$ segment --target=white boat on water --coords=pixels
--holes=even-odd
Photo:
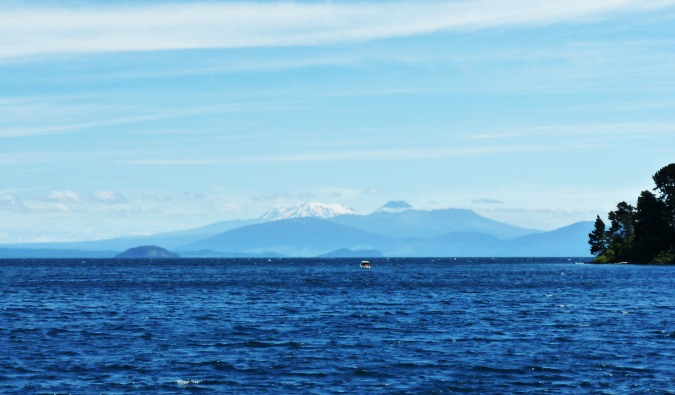
[[[366,260],[360,262],[360,268],[365,269],[370,269],[371,267],[370,262]]]

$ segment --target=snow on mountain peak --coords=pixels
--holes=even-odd
[[[262,221],[270,221],[294,218],[310,217],[329,218],[341,215],[350,215],[359,214],[354,210],[338,204],[326,204],[315,202],[301,204],[290,208],[278,208],[269,211],[259,218]]]

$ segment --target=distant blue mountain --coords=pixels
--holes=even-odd
[[[325,218],[303,217],[260,222],[263,219],[219,222],[198,228],[143,237],[130,237],[105,240],[67,243],[18,244],[0,246],[0,257],[110,257],[121,251],[140,245],[161,245],[186,257],[288,257],[336,256],[343,254],[363,255],[369,251],[392,257],[439,257],[443,256],[470,257],[538,256],[543,257],[568,256],[589,256],[587,237],[593,226],[593,222],[581,222],[548,232],[544,232],[510,225],[483,217],[470,210],[458,209],[430,210],[416,210],[403,201],[393,201],[369,215],[338,215]]]
[[[389,211],[381,209],[369,215],[346,215],[330,218],[331,221],[391,237],[405,237],[426,238],[439,236],[453,232],[463,232],[482,233],[505,239],[518,237],[529,234],[539,233],[541,231],[514,226],[486,218],[470,210],[462,209],[447,209],[430,211],[409,209],[398,211]]]
[[[348,256],[365,256],[365,253],[350,254],[350,251],[372,250],[385,256],[400,257],[438,257],[442,256],[465,257],[505,257],[536,256],[540,257],[573,256],[581,257],[589,256],[586,238],[592,227],[592,222],[582,222],[549,232],[521,236],[511,239],[502,239],[490,234],[478,232],[450,232],[440,236],[425,238],[415,238],[411,237],[399,238],[382,235],[316,218],[304,218],[276,221],[243,227],[182,247],[187,250],[206,249],[216,251],[236,251],[243,254],[263,255],[270,252],[290,256],[337,256],[342,253]]]
[[[444,235],[430,238],[414,239],[410,238],[404,239],[397,243],[391,244],[386,248],[382,250],[386,256],[407,257],[479,257],[494,256],[496,250],[502,241],[496,237],[485,233],[467,232],[452,232]]]
[[[495,251],[495,256],[509,256],[520,257],[524,256],[551,257],[569,256],[574,257],[585,257],[590,255],[588,240],[588,234],[594,229],[594,222],[590,221],[585,221],[576,223],[548,232],[523,236],[512,240],[508,240],[504,242],[499,250]]]
[[[274,252],[290,256],[314,256],[342,248],[359,249],[371,249],[375,246],[390,242],[390,238],[362,230],[316,218],[307,217],[274,221],[242,227],[193,243],[184,246],[179,250],[196,250],[205,249],[217,251],[235,251],[250,254],[265,252]]]
[[[579,222],[556,230],[523,236],[512,239],[500,239],[494,236],[482,233],[452,232],[438,237],[422,239],[407,239],[400,243],[381,249],[386,256],[402,256],[435,257],[445,256],[458,257],[590,257],[589,247],[587,242],[588,234],[593,228],[593,222]]]

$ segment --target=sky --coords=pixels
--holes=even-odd
[[[0,243],[86,240],[187,229],[224,220],[257,218],[270,209],[313,201],[342,204],[367,215],[390,200],[404,200],[419,209],[466,208],[493,219],[540,230],[549,230],[602,216],[623,200],[634,202],[641,190],[654,188],[651,177],[659,168],[675,161],[675,0],[632,0],[264,1],[184,1],[6,0],[0,3]]]

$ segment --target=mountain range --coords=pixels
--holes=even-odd
[[[279,257],[348,256],[427,257],[450,256],[455,257],[552,256],[589,257],[587,236],[594,226],[592,222],[579,222],[553,231],[545,232],[511,225],[484,217],[470,210],[460,209],[419,210],[402,201],[391,201],[370,214],[362,215],[353,210],[337,204],[308,203],[290,208],[273,210],[256,219],[218,222],[197,228],[148,236],[124,237],[105,240],[59,243],[41,243],[4,245],[0,246],[0,257],[111,257],[124,250],[142,245],[157,245],[177,253],[184,257]]]

